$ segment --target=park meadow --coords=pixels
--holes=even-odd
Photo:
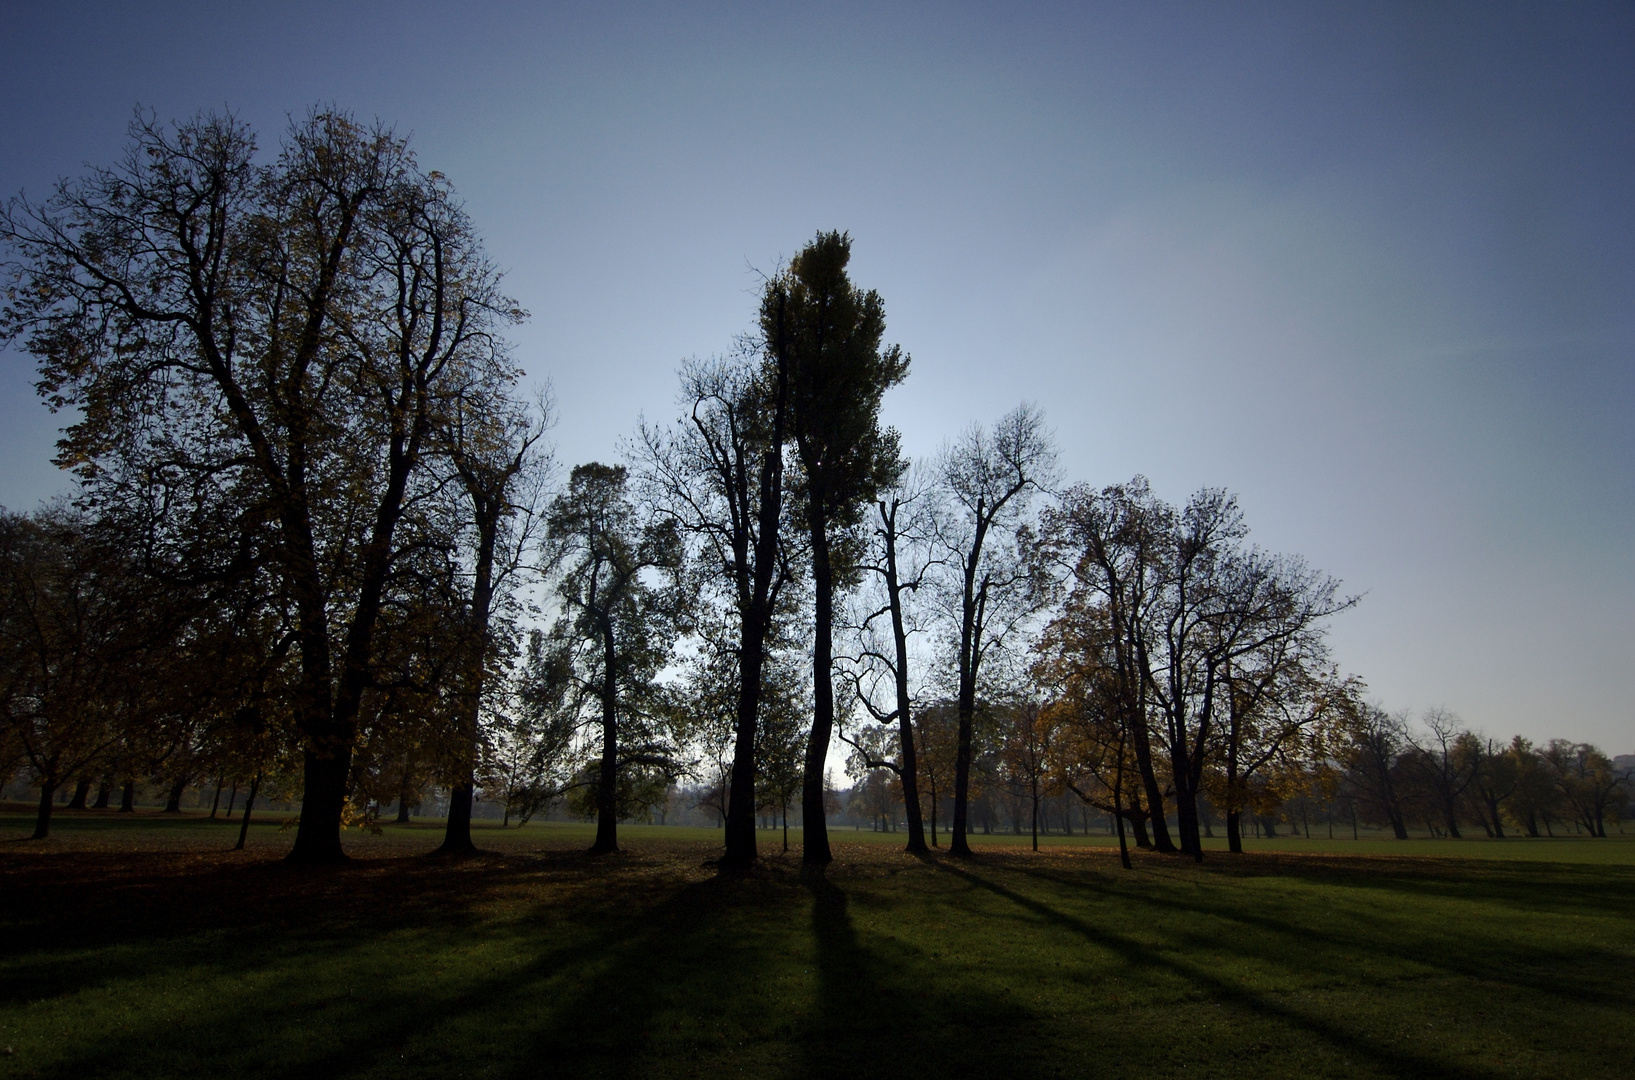
[[[0,1077],[305,1076],[841,1076],[1594,1077],[1627,1075],[1635,950],[1635,838],[1444,840],[1249,838],[1241,855],[1210,849],[1203,862],[1139,850],[1125,872],[1107,836],[1045,837],[1036,853],[1017,835],[976,836],[970,859],[904,854],[901,834],[831,830],[834,862],[814,874],[766,832],[755,868],[722,874],[719,829],[627,825],[618,854],[588,856],[593,825],[546,821],[508,830],[477,822],[478,857],[438,856],[441,821],[348,831],[348,864],[318,871],[283,859],[294,838],[277,813],[252,826],[245,851],[231,851],[238,825],[196,814],[62,812],[48,841],[28,841],[32,808],[12,804],[0,817]]]

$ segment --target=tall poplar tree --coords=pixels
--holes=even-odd
[[[791,428],[800,469],[792,494],[798,500],[809,537],[814,594],[813,721],[807,745],[803,786],[803,863],[820,866],[832,861],[825,820],[824,771],[834,722],[833,627],[835,589],[852,575],[862,513],[904,469],[896,431],[879,426],[882,393],[905,378],[910,358],[897,346],[881,346],[885,328],[884,304],[877,292],[857,289],[846,274],[852,243],[848,234],[834,231],[818,234],[767,287],[763,305],[763,329],[777,369],[787,373]]]

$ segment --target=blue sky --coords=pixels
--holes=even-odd
[[[1635,660],[1635,90],[1635,10],[1627,5],[1382,4],[744,5],[87,4],[0,2],[0,193],[44,194],[54,178],[115,159],[136,104],[170,118],[230,106],[274,145],[287,116],[328,101],[411,132],[422,164],[450,175],[532,321],[515,335],[519,358],[558,390],[562,460],[609,459],[638,416],[669,417],[678,357],[721,351],[751,322],[758,277],[821,228],[854,234],[854,278],[885,296],[891,337],[914,355],[912,374],[886,405],[912,453],[929,454],[966,423],[992,420],[1023,398],[1041,403],[1059,435],[1068,477],[1102,485],[1142,472],[1172,501],[1207,483],[1236,490],[1261,545],[1301,553],[1366,598],[1334,626],[1336,657],[1390,709],[1445,705],[1490,734],[1591,739],[1618,753],[1635,749],[1635,711],[1625,687]],[[55,422],[31,395],[29,358],[0,352],[0,504],[22,509],[65,487],[48,463]]]

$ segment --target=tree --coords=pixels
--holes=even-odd
[[[1044,549],[1066,576],[1070,603],[1084,610],[1098,609],[1104,622],[1105,662],[1110,677],[1108,705],[1117,711],[1116,724],[1128,737],[1140,791],[1145,797],[1145,816],[1152,826],[1155,847],[1161,852],[1175,852],[1166,821],[1164,789],[1159,783],[1149,724],[1150,694],[1153,682],[1149,665],[1153,617],[1163,580],[1163,548],[1173,531],[1173,510],[1152,496],[1145,477],[1135,477],[1129,484],[1110,486],[1099,491],[1077,484],[1062,495],[1060,505],[1046,510],[1043,522]]]
[[[97,536],[84,516],[59,506],[31,517],[0,513],[0,723],[21,750],[41,787],[34,839],[48,836],[55,794],[61,785],[95,768],[138,722],[146,687],[147,661],[169,643],[151,616],[155,607],[130,559]]]
[[[892,770],[902,787],[908,832],[907,853],[924,854],[927,850],[919,791],[919,754],[916,746],[911,671],[911,637],[922,630],[909,600],[926,584],[939,562],[932,547],[937,525],[933,492],[925,483],[900,481],[875,502],[877,516],[862,565],[878,590],[864,592],[861,602],[867,610],[856,621],[859,650],[844,669],[855,698],[877,725],[896,724],[896,760],[875,754],[870,767]],[[877,701],[883,683],[889,688],[889,707]],[[847,739],[858,751],[866,752],[860,743]]]
[[[1513,738],[1506,752],[1515,760],[1516,786],[1511,797],[1509,808],[1512,818],[1530,838],[1539,838],[1539,826],[1542,821],[1546,833],[1551,835],[1550,822],[1559,812],[1562,798],[1545,763],[1530,741],[1518,735]]]
[[[497,796],[504,806],[503,828],[515,817],[521,825],[570,790],[577,764],[573,752],[578,716],[572,705],[573,683],[570,654],[536,628],[528,634],[521,665],[498,678],[484,680],[484,715],[478,776],[486,792]]]
[[[1110,815],[1116,824],[1122,868],[1131,869],[1126,833],[1126,820],[1136,828],[1138,846],[1150,847],[1144,824],[1146,815],[1129,801],[1127,783],[1133,773],[1131,728],[1127,711],[1122,705],[1107,608],[1086,591],[1076,589],[1068,594],[1062,611],[1047,625],[1034,647],[1038,658],[1033,669],[1035,683],[1052,695],[1046,708],[1054,733],[1054,771],[1060,782],[1083,804]]]
[[[303,810],[291,859],[311,862],[344,860],[339,837],[362,701],[370,684],[376,632],[398,546],[396,531],[447,401],[445,388],[470,386],[478,369],[503,382],[509,366],[496,332],[523,315],[498,289],[498,280],[444,177],[420,171],[404,139],[335,111],[315,111],[292,126],[275,162],[259,166],[252,132],[231,116],[205,115],[172,129],[138,116],[124,161],[60,186],[42,206],[14,199],[0,219],[0,235],[12,251],[13,301],[3,317],[5,337],[23,336],[40,362],[42,391],[53,406],[78,409],[58,456],[93,491],[116,479],[108,467],[119,460],[144,463],[156,486],[207,492],[222,521],[257,521],[256,539],[268,545],[294,612],[300,677],[293,708],[304,756]]]
[[[1471,745],[1474,736],[1460,728],[1457,718],[1444,709],[1432,708],[1421,718],[1428,737],[1425,742],[1414,741],[1405,758],[1427,800],[1451,838],[1461,839],[1457,813],[1467,791],[1476,779],[1478,759]]]
[[[1401,758],[1408,750],[1410,742],[1403,718],[1389,714],[1376,705],[1359,703],[1348,718],[1348,728],[1343,760],[1347,770],[1346,781],[1354,799],[1366,809],[1372,819],[1390,825],[1397,840],[1408,839],[1401,792],[1402,780]]]
[[[1503,808],[1519,786],[1521,774],[1519,760],[1509,747],[1490,738],[1471,735],[1468,740],[1462,741],[1459,748],[1467,763],[1472,778],[1466,792],[1478,819],[1491,837],[1502,839],[1506,837]]]
[[[1620,808],[1627,797],[1628,776],[1614,768],[1610,757],[1593,745],[1554,738],[1539,756],[1548,774],[1578,823],[1591,837],[1606,838],[1605,819]]]
[[[942,483],[954,508],[943,539],[958,577],[954,591],[956,701],[959,712],[951,854],[970,855],[967,838],[972,758],[972,736],[980,675],[990,652],[1003,644],[1006,635],[1031,609],[1035,583],[1020,549],[1026,545],[1026,533],[1021,531],[1031,496],[1055,483],[1056,450],[1037,408],[1024,404],[1006,415],[988,431],[974,425],[944,452],[941,464]]]
[[[846,274],[852,242],[846,233],[819,233],[765,289],[761,325],[778,372],[786,372],[790,424],[800,468],[796,492],[808,535],[814,599],[813,676],[813,720],[807,742],[803,795],[803,863],[819,867],[831,861],[825,818],[824,781],[826,759],[835,716],[833,682],[833,617],[835,596],[855,567],[855,531],[864,510],[902,471],[896,432],[880,427],[878,416],[883,392],[905,378],[910,360],[897,346],[882,347],[885,324],[883,303],[877,292],[857,289]]]
[[[569,651],[569,664],[582,699],[595,704],[594,722],[600,729],[600,764],[592,782],[598,832],[591,853],[616,851],[621,784],[629,784],[632,769],[655,768],[673,776],[678,770],[658,721],[656,676],[667,660],[680,615],[680,590],[648,579],[656,574],[673,578],[681,571],[681,545],[673,521],[640,524],[626,493],[625,468],[592,463],[573,468],[567,491],[552,501],[548,520],[552,559],[559,571],[556,592],[566,609],[553,634]]]
[[[1032,849],[1037,852],[1041,804],[1050,787],[1049,778],[1055,770],[1056,741],[1055,714],[1036,701],[1025,698],[1000,707],[1000,739],[999,762],[1004,782],[1013,796],[1025,801],[1029,807]]]
[[[767,657],[775,638],[774,627],[792,577],[790,556],[784,536],[784,453],[789,405],[790,315],[787,296],[776,281],[769,283],[761,304],[761,341],[747,342],[732,359],[685,363],[681,370],[681,401],[688,415],[669,429],[641,425],[639,452],[647,497],[658,512],[671,518],[704,552],[693,564],[698,570],[700,593],[727,608],[732,623],[731,668],[737,679],[733,699],[732,765],[724,787],[725,866],[742,867],[755,859],[756,756]]]
[[[450,802],[442,851],[459,854],[476,850],[471,838],[471,817],[480,748],[480,721],[486,688],[500,659],[491,625],[496,607],[505,604],[508,586],[523,567],[535,540],[540,506],[551,463],[551,451],[542,441],[552,422],[549,397],[542,394],[534,411],[522,409],[489,387],[478,386],[458,399],[440,432],[441,452],[457,475],[465,498],[465,525],[470,535],[470,586],[463,613],[463,632],[452,753]]]
[[[940,809],[953,780],[957,745],[958,721],[957,707],[948,702],[935,702],[918,708],[914,712],[914,737],[918,778],[924,781],[922,792],[929,829],[929,842],[932,847],[938,847],[938,826]]]

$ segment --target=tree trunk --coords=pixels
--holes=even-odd
[[[809,521],[812,545],[811,555],[814,590],[813,682],[814,714],[806,751],[803,785],[803,865],[822,867],[833,861],[826,827],[825,768],[834,717],[832,654],[833,579],[825,520],[825,499],[820,491],[809,495]]]
[[[1229,852],[1239,854],[1243,852],[1241,829],[1241,810],[1228,810],[1226,817],[1226,824]]]
[[[1126,870],[1133,869],[1127,844],[1121,793],[1122,785],[1123,748],[1121,744],[1117,778],[1113,787],[1114,809],[1114,818],[1117,830],[1121,867]]]
[[[967,841],[969,787],[977,676],[981,653],[981,635],[986,595],[987,581],[978,589],[976,578],[988,525],[983,502],[979,497],[976,508],[972,544],[963,565],[962,621],[958,655],[958,730],[955,767],[954,813],[950,854],[967,857],[972,854]]]
[[[1162,790],[1156,777],[1145,718],[1138,718],[1131,725],[1137,768],[1145,793],[1153,834],[1152,846],[1160,853],[1173,853],[1177,851],[1168,831]],[[1139,712],[1144,713],[1144,706]]]
[[[86,810],[87,798],[93,782],[87,777],[81,777],[77,783],[72,797],[67,805],[66,809],[75,810]]]
[[[48,837],[53,805],[57,787],[55,782],[42,778],[41,785],[41,793],[38,806],[36,824],[31,839],[43,839]]]
[[[214,786],[214,795],[211,810],[209,816],[209,820],[216,820],[218,813],[220,798],[220,792],[222,784],[222,779],[218,776]]]
[[[1032,848],[1033,852],[1038,852],[1039,818],[1039,799],[1036,782],[1033,786],[1031,802],[1031,834]]]
[[[894,685],[901,757],[900,777],[909,836],[905,850],[910,854],[923,854],[927,851],[918,793],[917,758],[913,732],[908,668],[909,656],[901,602],[901,586],[898,573],[896,544],[898,503],[895,499],[888,510],[884,502],[877,504],[882,520],[886,559],[886,581],[895,652]]]
[[[786,326],[786,299],[780,291],[771,343],[776,369],[771,438],[762,455],[758,472],[753,572],[748,575],[748,597],[741,596],[739,687],[736,716],[734,754],[725,817],[723,866],[745,867],[757,858],[757,844],[753,819],[755,804],[755,755],[766,635],[772,619],[771,587],[776,570],[779,528],[783,502],[783,448],[788,408],[789,343]],[[734,554],[748,554],[750,537],[744,535]],[[736,491],[742,490],[736,480],[731,486]],[[740,591],[746,579],[740,576]]]
[[[97,796],[92,809],[105,810],[110,807],[113,784],[112,778],[104,776],[99,782]]]
[[[248,794],[245,808],[243,813],[240,831],[234,850],[244,850],[254,802],[262,775],[258,772],[254,777]]]
[[[230,820],[232,818],[236,801],[238,782],[235,778],[231,789],[229,803],[225,813],[225,817]]]
[[[136,785],[134,779],[128,779],[123,783],[119,812],[134,812],[134,801]]]
[[[169,792],[164,810],[165,813],[181,813],[181,801],[186,789],[186,778],[178,778],[173,784]]]
[[[304,780],[302,810],[295,844],[287,858],[292,862],[310,865],[331,865],[348,861],[339,841],[353,749],[351,739],[338,737],[324,741],[326,748],[321,751],[309,747],[304,754]]]
[[[617,746],[617,663],[616,642],[609,618],[602,619],[604,678],[602,692],[602,749],[597,796],[597,833],[590,854],[604,854],[617,851],[617,785],[618,779]]]
[[[1141,809],[1138,801],[1123,813],[1121,820],[1126,820],[1134,833],[1136,846],[1140,849],[1147,850],[1154,847],[1147,830],[1147,825],[1150,815]]]
[[[451,787],[444,840],[439,850],[451,854],[470,854],[477,850],[471,835],[471,826],[474,802],[474,782],[469,778]]]

